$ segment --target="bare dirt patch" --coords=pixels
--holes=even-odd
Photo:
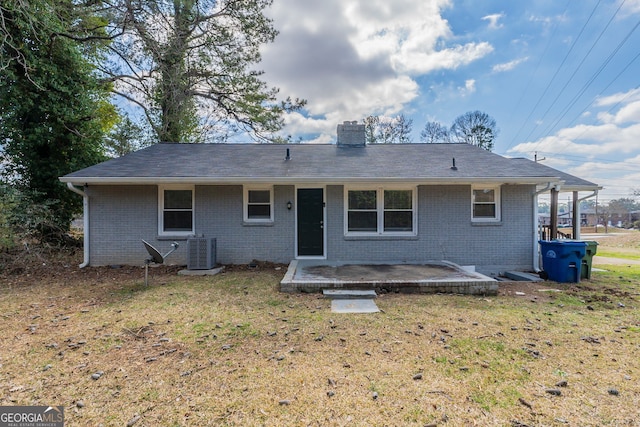
[[[499,283],[499,287],[498,296],[505,297],[516,298],[522,300],[526,300],[538,303],[547,303],[553,300],[555,295],[567,288],[566,284],[562,284],[553,282],[535,282],[514,281],[510,282],[503,282]]]

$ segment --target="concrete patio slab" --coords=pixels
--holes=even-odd
[[[284,292],[319,292],[325,289],[353,289],[374,290],[378,292],[441,293],[452,293],[482,295],[496,295],[498,290],[498,281],[492,278],[446,261],[436,261],[420,264],[414,264],[397,262],[377,263],[364,262],[342,263],[313,260],[293,260],[290,264],[287,272],[281,282],[280,289]]]

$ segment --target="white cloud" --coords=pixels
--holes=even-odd
[[[615,114],[608,111],[598,112],[597,119],[604,123],[613,123],[617,124],[630,123],[640,121],[640,88],[635,88],[625,92],[620,92],[604,97],[600,97],[595,101],[594,105],[598,107],[611,107],[610,110],[623,105]]]
[[[593,124],[580,124],[559,130],[556,134],[542,138],[537,141],[527,142],[513,147],[509,152],[528,153],[534,151],[542,151],[552,153],[578,153],[582,156],[594,157],[611,154],[623,155],[638,153],[640,156],[640,116],[640,93],[636,88],[625,93],[619,93],[598,99],[595,105],[606,107],[612,105],[619,108],[615,111],[598,112],[597,117],[597,122]]]
[[[640,88],[635,88],[625,92],[621,92],[611,95],[604,97],[600,97],[596,99],[595,106],[611,106],[615,105],[619,103],[629,102],[633,101],[640,100]]]
[[[265,71],[264,77],[270,84],[280,88],[284,95],[308,99],[306,118],[301,114],[287,116],[285,134],[308,133],[316,131],[335,136],[335,126],[345,120],[360,120],[369,115],[395,115],[419,95],[419,87],[415,78],[437,70],[458,69],[486,55],[494,49],[489,43],[481,41],[458,44],[447,20],[442,17],[442,10],[452,5],[450,0],[372,0],[365,2],[354,0],[326,0],[322,2],[287,0],[275,1],[268,13],[280,33],[274,44],[264,47],[261,65]],[[470,93],[475,89],[473,83],[467,83],[464,90]]]
[[[488,27],[491,29],[498,29],[503,27],[503,24],[502,24],[497,21],[506,16],[502,13],[499,13],[495,14],[491,14],[483,17],[480,19],[489,21]]]
[[[622,107],[615,116],[615,124],[632,123],[636,123],[640,122],[640,101],[636,101]]]
[[[448,69],[452,70],[470,63],[485,56],[489,53],[493,51],[493,47],[487,42],[471,43],[463,45],[457,45],[448,49],[425,51],[408,51],[402,48],[401,52],[392,56],[395,67],[398,71],[410,74],[423,74],[442,69]]]
[[[626,0],[622,6],[622,10],[624,14],[624,16],[632,15],[640,13],[640,0]]]
[[[492,51],[493,47],[486,42],[470,43],[463,45],[456,44],[447,47],[444,42],[454,38],[448,23],[441,15],[441,10],[451,5],[449,0],[418,1],[414,0],[398,0],[391,2],[384,0],[373,0],[361,2],[351,0],[343,2],[346,9],[346,16],[353,30],[348,33],[351,44],[362,59],[379,58],[388,58],[395,72],[411,74],[422,74],[441,69],[454,69],[482,57]]]
[[[640,187],[640,113],[640,101],[636,89],[625,93],[620,93],[599,99],[595,104],[604,107],[612,106],[613,112],[599,112],[596,116],[598,120],[595,124],[581,124],[560,130],[555,134],[538,140],[517,145],[511,149],[509,153],[526,153],[530,155],[535,151],[546,157],[545,164],[584,178],[605,187],[600,193],[602,200],[616,199],[630,193],[630,189]]]
[[[497,64],[492,67],[492,71],[495,72],[504,72],[513,70],[515,68],[522,63],[527,61],[530,57],[522,57],[524,58],[520,58],[507,62],[508,63]]]
[[[598,119],[605,123],[613,123],[618,124],[631,123],[635,123],[640,121],[640,101],[635,101],[620,108],[617,113],[613,114],[606,112],[602,112],[598,114]]]
[[[568,172],[577,176],[589,177],[588,179],[604,187],[604,190],[600,191],[600,200],[606,201],[623,197],[630,197],[632,193],[632,189],[638,189],[640,186],[640,155],[635,157],[612,162],[600,162],[596,161],[583,163],[568,170]]]
[[[467,95],[475,92],[476,90],[475,83],[477,82],[473,79],[470,79],[465,81],[465,86],[459,88],[459,91],[462,96],[466,96]]]
[[[576,153],[583,157],[594,158],[605,155],[634,153],[640,149],[637,143],[640,138],[640,123],[625,127],[620,127],[611,123],[596,125],[579,125],[561,130],[554,135],[545,137],[537,141],[522,143],[512,148],[508,152],[521,153],[531,153],[535,151],[560,154],[569,153]]]
[[[568,18],[564,15],[549,16],[545,16],[529,15],[529,21],[531,22],[538,23],[542,23],[546,28],[557,22],[566,22]]]

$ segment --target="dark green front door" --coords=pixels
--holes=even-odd
[[[324,213],[323,188],[306,188],[297,190],[297,227],[298,249],[298,256],[324,256]]]

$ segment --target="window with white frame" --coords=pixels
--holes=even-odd
[[[472,220],[478,222],[493,222],[500,221],[500,186],[479,186],[477,185],[472,187]]]
[[[363,232],[378,233],[377,190],[348,190],[347,205],[347,232]]]
[[[184,235],[189,235],[194,233],[194,186],[184,186],[176,187],[172,186],[170,187],[159,187],[159,234]]]
[[[416,235],[416,230],[416,193],[415,188],[350,188],[345,190],[345,234],[350,235]]]
[[[244,220],[248,222],[273,222],[273,188],[249,188],[245,187],[244,192]]]

